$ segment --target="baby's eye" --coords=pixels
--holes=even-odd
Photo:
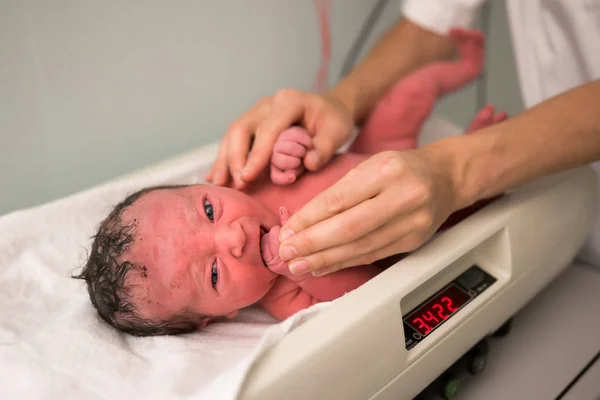
[[[211,222],[214,222],[214,210],[212,205],[209,201],[205,199],[203,203],[204,207],[205,213]]]
[[[218,281],[218,272],[217,265],[216,261],[215,261],[212,266],[211,279],[213,289],[216,285]]]

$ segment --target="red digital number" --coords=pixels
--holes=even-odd
[[[443,310],[444,312],[444,308],[438,303],[435,303],[432,308],[435,310],[437,310],[437,315],[443,320],[445,320],[448,316],[449,315],[444,315]]]
[[[425,321],[430,322],[435,321],[436,324],[439,323],[439,319],[434,316],[429,310],[426,314],[425,312],[422,316]]]
[[[431,332],[431,327],[424,322],[421,318],[417,317],[413,319],[413,323],[419,322],[419,327],[418,325],[417,329],[422,332],[420,333],[425,336],[430,330]],[[425,328],[425,331],[421,331],[421,328]]]
[[[452,300],[448,297],[442,297],[441,301],[444,303],[446,303],[446,306],[450,312],[454,312],[458,309],[452,307]]]
[[[436,328],[447,319],[460,309],[464,304],[470,300],[470,296],[460,288],[455,285],[449,287],[435,296],[430,300],[414,311],[406,322],[411,321],[409,324],[414,330],[418,331],[421,335],[425,336]]]

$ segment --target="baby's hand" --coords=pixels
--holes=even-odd
[[[293,280],[302,279],[302,276],[294,276],[289,270],[288,263],[279,257],[279,247],[280,243],[278,238],[281,228],[289,218],[289,211],[284,207],[280,207],[280,215],[281,225],[275,226],[266,234],[261,238],[261,252],[266,265],[271,271],[280,275],[283,275]]]
[[[306,130],[300,127],[295,126],[288,129],[280,134],[274,146],[271,161],[271,179],[273,183],[282,185],[291,183],[295,181],[297,177],[301,175],[304,170],[303,159],[308,150],[312,148],[312,139]]]
[[[287,263],[279,257],[279,241],[278,237],[281,227],[282,226],[275,226],[266,234],[261,238],[261,253],[266,265],[271,271],[281,275],[285,275],[283,270],[287,268]]]
[[[282,205],[279,209],[280,219],[281,224],[279,228],[285,224],[289,219],[290,217],[289,212],[287,208],[283,206]]]

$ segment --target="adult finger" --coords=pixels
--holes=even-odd
[[[401,159],[399,162],[397,152],[390,151],[380,153],[364,161],[347,173],[334,184],[317,195],[294,214],[283,228],[279,237],[282,242],[303,230],[344,211],[378,194],[392,183],[398,182],[404,168]],[[410,192],[415,192],[414,183],[406,186],[408,200],[415,201],[415,196]]]
[[[383,226],[372,233],[353,242],[331,250],[330,255],[328,249],[320,256],[328,261],[322,262],[318,260],[308,260],[311,270],[315,276],[354,266],[367,265],[384,258],[401,253],[412,251],[422,243],[422,239],[430,230],[429,220],[425,215],[423,210],[409,215]]]
[[[226,184],[229,177],[229,173],[227,165],[228,158],[228,138],[226,135],[222,140],[218,152],[217,157],[209,173],[206,177],[207,181],[219,186],[222,186]]]
[[[288,260],[299,257],[311,255],[324,249],[331,248],[352,242],[378,228],[396,216],[387,212],[391,207],[384,208],[376,205],[395,200],[384,194],[373,198],[367,197],[357,205],[307,228],[282,243],[280,253],[283,259]]]
[[[271,111],[269,113],[256,128],[256,136],[255,141],[242,174],[242,179],[247,182],[254,180],[267,166],[275,143],[280,133],[301,119],[304,113],[305,109],[304,105],[298,95],[292,94],[295,91],[284,91],[283,94],[276,95]]]
[[[228,148],[228,167],[234,179],[234,183],[238,186],[242,183],[239,179],[240,174],[246,163],[248,153],[250,150],[250,143],[256,124],[251,120],[245,120],[233,126],[230,132]]]
[[[334,264],[329,267],[313,272],[313,276],[317,277],[326,275],[346,268],[358,266],[367,265],[390,256],[411,252],[425,242],[419,234],[411,234],[403,237],[396,241],[389,244],[370,253],[360,256],[354,258],[338,264]]]
[[[317,131],[313,139],[313,145],[312,150],[308,151],[304,160],[304,164],[308,170],[315,172],[328,162],[335,153],[344,143],[348,136],[344,132],[344,128],[335,126],[325,127]]]
[[[246,113],[233,123],[228,132],[229,142],[228,165],[234,180],[235,185],[239,190],[248,182],[241,180],[240,176],[245,165],[250,151],[251,141],[256,134],[256,130],[271,108],[271,101],[268,97],[261,100]]]
[[[282,242],[297,233],[346,210],[364,201],[373,197],[380,192],[381,183],[378,175],[374,179],[368,168],[360,168],[360,166],[351,170],[337,182],[319,194],[292,215],[282,230],[279,237]],[[282,244],[291,244],[293,243],[287,242]],[[371,179],[366,179],[369,174]],[[361,184],[366,182],[370,182],[367,184]]]
[[[378,227],[371,232],[354,240],[327,249],[290,262],[290,267],[293,271],[301,262],[305,265],[303,269],[314,272],[321,270],[339,269],[359,265],[369,264],[377,259],[373,258],[379,250],[386,247],[392,243],[396,243],[406,236],[423,232],[430,227],[430,219],[425,209],[417,212],[404,213],[394,219]]]

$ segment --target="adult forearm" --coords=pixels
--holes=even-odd
[[[408,20],[401,18],[377,43],[374,47],[352,72],[327,94],[337,97],[350,109],[356,124],[360,123],[370,112],[377,102],[396,81],[416,68],[430,62],[448,58],[454,54],[454,44],[450,39],[420,27]]]
[[[492,196],[536,178],[586,164],[600,159],[600,80],[596,80],[552,98],[502,123],[468,135],[445,139],[431,145],[429,150],[441,157],[447,156],[454,172],[455,191],[458,195],[458,207],[464,207],[480,199]]]

